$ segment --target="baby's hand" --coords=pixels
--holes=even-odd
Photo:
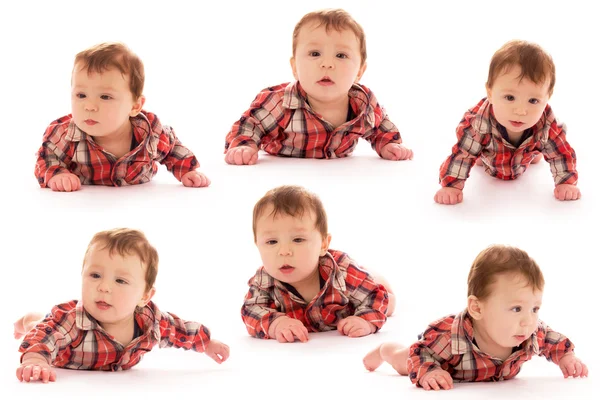
[[[182,176],[181,182],[184,186],[189,187],[205,187],[209,186],[211,182],[209,178],[203,174],[195,170],[189,172]]]
[[[389,143],[383,147],[381,151],[381,155],[383,159],[396,161],[399,160],[405,160],[413,158],[413,151],[401,144],[395,143]]]
[[[273,335],[269,335],[277,339],[281,343],[290,342],[290,343],[294,342],[296,338],[302,342],[308,342],[308,331],[301,321],[286,316],[282,316],[273,321],[273,324],[276,324],[273,330]]]
[[[569,184],[560,184],[555,187],[554,192],[555,198],[562,201],[567,200],[577,200],[581,198],[581,192],[577,186]]]
[[[355,316],[351,316],[341,320],[338,324],[337,330],[344,335],[351,337],[360,337],[368,335],[376,331],[376,327],[371,323],[362,318]]]
[[[229,356],[229,346],[221,342],[214,340],[210,340],[209,344],[207,345],[205,350],[205,354],[211,358],[219,364],[227,360]]]
[[[80,180],[76,175],[69,172],[63,172],[65,173],[60,173],[54,176],[49,180],[47,185],[54,191],[65,192],[77,191],[81,188],[81,184]]]
[[[35,357],[24,361],[16,371],[16,375],[19,381],[23,382],[27,382],[40,380],[44,383],[53,382],[56,380],[56,373],[45,360],[39,357]]]
[[[418,383],[426,390],[437,390],[441,389],[448,390],[453,388],[453,381],[451,375],[446,371],[440,368],[436,368],[422,376]]]
[[[236,165],[252,165],[256,164],[258,157],[258,149],[250,146],[240,146],[228,150],[225,157],[225,161],[229,164]]]
[[[444,187],[437,191],[434,197],[435,202],[439,204],[453,205],[462,202],[463,196],[462,190],[450,187]]]
[[[565,355],[561,358],[559,362],[559,366],[563,374],[564,378],[571,376],[575,378],[578,377],[588,377],[588,369],[586,365],[571,352]]]

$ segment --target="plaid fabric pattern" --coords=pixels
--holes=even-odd
[[[349,103],[355,118],[335,128],[313,111],[308,103],[307,95],[298,82],[282,84],[265,89],[258,94],[251,106],[234,125],[226,137],[225,152],[229,149],[240,146],[252,146],[263,150],[272,155],[292,157],[325,159],[346,157],[351,155],[360,138],[368,140],[376,152],[381,156],[381,148],[390,143],[402,143],[398,129],[389,119],[385,111],[379,104],[373,93],[364,86],[355,83],[349,91]]]
[[[578,176],[576,169],[576,155],[566,139],[566,126],[557,121],[549,105],[547,105],[538,123],[532,127],[532,135],[528,138],[517,148],[503,138],[499,130],[503,128],[494,117],[492,106],[485,97],[474,107],[468,110],[459,124],[456,130],[458,140],[452,149],[452,153],[441,166],[439,179],[442,186],[463,189],[471,168],[478,157],[481,157],[485,171],[491,176],[505,180],[512,180],[523,174],[537,153],[542,153],[549,165],[556,185],[563,184],[577,184]]]
[[[309,332],[314,332],[335,330],[339,321],[351,315],[360,317],[375,325],[377,331],[385,324],[388,301],[388,292],[383,286],[375,283],[370,275],[356,264],[346,253],[330,249],[327,254],[319,259],[319,271],[325,283],[318,294],[309,303],[286,288],[284,284],[268,275],[263,266],[259,268],[255,276],[249,280],[249,288],[241,312],[243,320],[250,335],[258,338],[269,339],[268,331],[271,323],[280,316],[286,316],[302,321]]]
[[[84,310],[81,302],[74,300],[54,307],[49,315],[24,337],[19,349],[23,356],[29,353],[36,353],[44,356],[49,364],[56,367],[71,369],[98,370],[116,371],[129,369],[139,363],[144,354],[158,344],[160,348],[171,347],[204,352],[210,340],[210,332],[206,327],[196,322],[184,321],[174,314],[161,312],[152,301],[140,311],[135,313],[135,321],[144,333],[125,346],[116,341]]]
[[[43,143],[37,153],[37,160],[35,168],[35,175],[41,187],[47,187],[50,179],[58,173],[70,172],[78,176],[82,184],[93,185],[120,186],[147,183],[157,172],[156,162],[163,164],[180,182],[183,175],[199,167],[199,162],[191,151],[182,145],[172,128],[161,124],[155,114],[143,111],[135,117],[130,118],[137,147],[119,159],[95,143],[94,139],[76,126],[70,114],[52,122],[45,131]]]
[[[519,373],[521,366],[535,355],[543,356],[556,364],[566,353],[574,351],[574,346],[568,338],[551,329],[541,321],[538,322],[538,330],[504,361],[490,356],[480,351],[478,347],[473,343],[473,328],[472,321],[465,310],[456,316],[452,315],[445,317],[430,324],[423,334],[419,335],[419,340],[410,347],[407,363],[408,372],[412,383],[417,384],[423,375],[432,370],[438,368],[444,369],[452,376],[453,380],[458,382],[487,381],[499,381],[513,378]]]

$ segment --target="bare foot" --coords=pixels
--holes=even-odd
[[[369,352],[363,359],[363,363],[365,367],[368,371],[373,371],[377,369],[383,362],[383,358],[382,358],[380,353],[381,345]]]
[[[43,314],[32,312],[26,314],[22,317],[17,320],[14,324],[14,335],[15,339],[19,339],[23,337],[39,322],[44,318]]]

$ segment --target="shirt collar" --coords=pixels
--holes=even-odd
[[[375,127],[375,108],[376,104],[372,104],[373,97],[360,85],[354,82],[348,93],[351,108],[356,116],[358,117],[364,114],[365,121],[373,128]],[[298,80],[288,84],[284,90],[282,105],[286,108],[293,110],[304,108],[310,109],[306,92],[301,86]]]

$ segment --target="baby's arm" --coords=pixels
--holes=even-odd
[[[452,358],[451,349],[451,328],[454,317],[447,317],[430,324],[419,340],[410,347],[407,363],[408,374],[411,382],[428,390],[450,389],[453,388],[453,381],[451,375],[441,366]]]
[[[578,174],[576,168],[576,156],[575,152],[566,140],[566,126],[553,121],[550,127],[547,142],[545,142],[542,152],[547,162],[549,163],[556,187],[554,192],[555,196],[558,200],[578,200],[581,196],[580,190],[577,188]]]
[[[230,131],[226,136],[225,151],[226,155],[225,160],[228,164],[237,165],[251,165],[257,163],[258,151],[264,136],[270,136],[279,131],[280,127],[279,122],[285,116],[285,111],[281,103],[283,97],[269,88],[264,90],[259,93],[252,103],[249,109],[243,113],[240,119],[234,123]]]
[[[457,142],[452,148],[452,153],[444,162],[441,166],[439,178],[442,188],[438,191],[434,197],[435,202],[441,204],[448,204],[452,205],[462,202],[463,198],[462,191],[471,169],[483,149],[481,135],[477,134],[472,128],[468,118],[463,118],[456,130]]]
[[[390,160],[401,160],[412,159],[413,152],[402,144],[402,139],[399,130],[389,118],[384,108],[379,104],[371,91],[368,91],[371,106],[373,107],[373,113],[374,121],[365,121],[367,127],[369,122],[373,123],[373,128],[366,131],[363,138],[370,142],[372,147],[382,158]],[[368,114],[366,118],[370,117]]]
[[[71,302],[54,307],[52,311],[45,319],[34,326],[24,337],[19,349],[22,354],[21,359],[21,364],[16,371],[17,378],[21,381],[27,382],[41,380],[45,383],[56,380],[56,373],[51,368],[52,363],[59,352],[67,349],[76,336],[78,331],[75,327],[75,320],[74,313],[68,313],[69,309],[74,308],[75,303]]]
[[[341,263],[348,262],[346,281],[346,287],[349,292],[349,299],[355,310],[354,315],[341,320],[338,324],[338,331],[346,335],[353,337],[365,336],[378,331],[387,320],[386,313],[388,305],[388,293],[384,286],[376,283],[366,271],[355,266],[347,256],[339,262]]]
[[[260,289],[253,281],[257,278],[255,277],[250,280],[250,287],[241,310],[242,318],[250,335],[257,338],[266,339],[275,339],[281,342],[294,342],[296,338],[303,342],[308,341],[308,331],[301,321],[288,317],[282,312],[278,311],[275,303],[270,292]]]
[[[183,177],[189,177],[200,166],[199,162],[192,152],[180,142],[171,126],[159,125],[153,129],[161,129],[156,151],[158,156],[157,161],[162,164],[180,181],[185,184],[190,182]],[[152,114],[148,114],[148,119],[152,122],[156,117]],[[210,181],[208,181],[202,186],[207,186]],[[196,174],[205,176],[197,171]],[[188,186],[195,186],[193,185],[185,185]]]
[[[559,366],[565,378],[570,376],[575,377],[583,377],[588,375],[588,370],[586,365],[574,355],[574,344],[565,336],[551,329],[547,325],[540,321],[536,335],[540,352],[540,356],[543,356]]]
[[[67,132],[68,125],[60,124],[61,118],[51,124],[45,132],[43,142],[37,153],[37,159],[34,173],[41,188],[49,187],[54,191],[75,191],[81,188],[81,184],[79,177],[68,170],[68,166],[72,161],[73,149],[71,143],[63,138]]]

